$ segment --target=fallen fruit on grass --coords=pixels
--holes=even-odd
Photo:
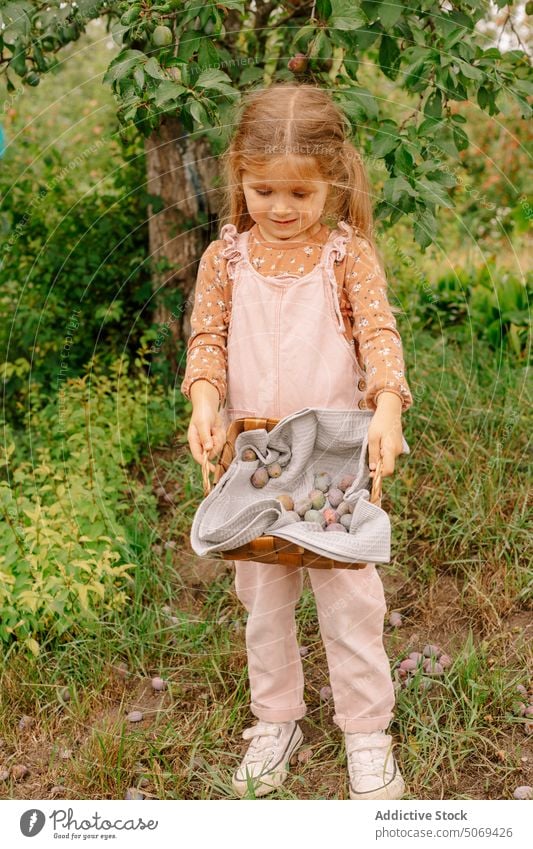
[[[527,785],[516,787],[516,789],[513,792],[513,798],[520,800],[529,800],[533,799],[533,788]]]
[[[424,645],[423,654],[426,658],[433,657],[438,658],[441,653],[440,647],[430,644]]]
[[[527,717],[533,716],[533,705],[529,705],[525,708],[524,715]]]
[[[303,657],[307,656],[309,652],[309,648],[306,646],[300,646],[299,649],[299,653],[301,657]]]
[[[299,751],[301,752],[298,752],[297,759],[299,763],[304,764],[310,760],[312,756],[312,749],[307,748]]]
[[[268,483],[269,479],[269,475],[267,469],[264,467],[260,467],[253,473],[250,479],[253,486],[257,488],[262,488]]]
[[[444,674],[444,669],[442,666],[435,658],[431,657],[426,659],[423,664],[423,669],[426,674],[431,675],[439,676]]]
[[[424,660],[424,656],[419,652],[414,651],[409,654],[409,658],[411,658],[418,662],[422,662]]]
[[[449,655],[445,654],[441,654],[439,658],[438,658],[440,665],[444,668],[448,668],[450,667],[452,663],[452,659]]]
[[[416,670],[418,667],[418,663],[412,658],[408,657],[400,662],[399,669],[407,672]]]
[[[518,684],[516,687],[516,691],[520,694],[526,697],[528,696],[528,692],[526,687],[522,684]]]
[[[311,501],[313,509],[318,510],[324,507],[326,499],[323,491],[319,489],[312,489],[309,493],[309,498]]]
[[[142,800],[145,798],[143,793],[137,788],[130,787],[127,791],[124,798],[127,800]]]
[[[30,716],[26,715],[23,715],[19,721],[18,725],[19,729],[23,730],[31,726],[34,722],[34,718]]]
[[[69,702],[71,698],[71,696],[70,691],[68,687],[65,687],[61,689],[60,693],[60,697],[63,702]]]
[[[330,487],[327,493],[328,500],[331,507],[336,508],[343,500],[343,492],[339,489],[335,487]]]
[[[267,472],[270,478],[279,478],[282,473],[282,467],[278,462],[274,462],[266,466]]]
[[[135,710],[130,712],[127,716],[127,720],[130,722],[134,723],[139,722],[143,720],[144,716],[142,712],[137,710]]]
[[[257,457],[256,453],[251,448],[247,448],[242,451],[241,456],[241,460],[245,462],[256,461]]]
[[[10,774],[8,770],[1,770],[0,773],[0,781],[6,781],[10,778],[9,777]]]
[[[165,690],[167,687],[167,682],[160,677],[154,677],[151,682],[152,688],[156,691],[160,692]]]
[[[347,529],[344,525],[338,522],[332,522],[334,523],[327,524],[324,530],[327,532],[337,532],[346,533]]]
[[[389,619],[389,624],[394,627],[399,627],[402,625],[403,621],[400,611],[395,610],[390,612]]]
[[[320,697],[321,701],[325,701],[329,700],[332,696],[332,690],[330,686],[325,686],[320,689]]]
[[[19,780],[25,777],[30,773],[28,767],[22,764],[15,764],[11,769],[11,777],[15,780]]]
[[[283,506],[285,510],[290,511],[294,510],[294,502],[291,496],[288,494],[283,493],[283,494],[277,496],[277,498]]]

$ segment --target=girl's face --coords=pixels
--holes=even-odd
[[[328,192],[328,185],[317,174],[316,179],[298,179],[286,169],[273,168],[271,176],[265,177],[248,170],[242,172],[242,184],[248,211],[251,217],[257,224],[265,239],[271,241],[281,241],[304,238],[314,234],[319,229],[316,225],[322,215]]]

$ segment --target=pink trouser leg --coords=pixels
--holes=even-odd
[[[383,643],[383,622],[386,606],[382,581],[373,564],[367,564],[367,568],[356,570],[338,569],[326,570],[309,568],[309,574],[316,601],[321,634],[325,647],[335,708],[334,722],[345,732],[385,730],[393,716],[395,697],[389,662]]]
[[[248,612],[246,628],[246,643],[251,696],[251,712],[260,719],[275,722],[288,721],[302,718],[307,711],[303,700],[304,682],[302,663],[296,636],[295,608],[302,592],[303,576],[301,567],[271,565],[253,561],[234,561],[236,569],[235,580],[236,594]]]

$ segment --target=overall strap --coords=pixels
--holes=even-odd
[[[333,266],[334,263],[340,263],[346,256],[348,242],[352,237],[354,232],[352,227],[341,219],[330,235],[326,244],[321,258],[321,262],[326,272],[327,278],[331,286],[338,322],[339,330],[343,331],[347,330],[343,316],[347,315],[346,308],[347,297],[344,288],[344,283],[342,286],[341,296],[339,297],[338,285]],[[341,302],[344,307],[344,313],[341,309]]]
[[[226,243],[221,255],[227,260],[226,267],[226,278],[224,286],[224,300],[226,304],[226,311],[224,315],[224,321],[227,327],[229,325],[232,303],[232,292],[236,271],[236,266],[244,258],[243,234],[239,234],[234,224],[228,223],[221,228],[220,238]]]

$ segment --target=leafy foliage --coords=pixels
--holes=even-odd
[[[468,325],[474,335],[486,341],[495,351],[504,348],[517,362],[528,363],[530,358],[530,306],[533,295],[533,279],[531,275],[524,281],[507,272],[501,272],[491,263],[478,270],[458,271],[439,278],[434,285],[429,286],[420,293],[414,312],[421,321],[421,327],[440,329],[461,324]]]
[[[300,51],[307,57],[306,68],[293,76],[329,87],[353,124],[365,154],[385,162],[388,176],[375,214],[387,227],[407,214],[412,219],[415,237],[423,249],[432,242],[437,229],[437,208],[453,206],[449,190],[455,183],[442,179],[438,164],[439,156],[454,159],[470,145],[464,116],[451,109],[454,102],[474,103],[491,116],[499,115],[507,92],[516,101],[524,118],[531,117],[531,67],[523,50],[500,51],[497,47],[483,47],[483,36],[475,26],[487,15],[486,4],[477,0],[463,0],[443,5],[431,0],[404,3],[319,0],[312,5],[292,0],[272,6],[260,0],[253,7],[242,0],[208,1],[199,6],[196,0],[157,2],[99,2],[61,3],[57,0],[43,9],[25,1],[4,5],[0,64],[7,65],[8,87],[15,88],[10,76],[17,75],[28,85],[38,85],[39,75],[52,68],[58,49],[77,37],[90,18],[105,14],[109,28],[121,50],[111,62],[103,80],[112,87],[118,101],[118,119],[124,127],[133,123],[145,137],[156,130],[165,114],[178,116],[187,132],[204,131],[223,144],[227,110],[246,88],[293,77],[286,58]],[[400,121],[391,119],[377,95],[360,84],[359,65],[373,61],[383,75],[419,102],[414,110]]]
[[[3,422],[4,438],[0,460],[0,552],[0,643],[16,642],[38,655],[40,643],[92,629],[110,612],[120,610],[128,603],[136,564],[132,559],[132,542],[136,533],[131,500],[155,521],[155,504],[152,492],[128,478],[127,465],[139,459],[149,439],[162,440],[172,432],[172,418],[162,388],[147,376],[145,353],[141,349],[134,369],[125,355],[117,359],[106,374],[97,356],[89,363],[83,376],[67,380],[56,400],[48,401],[36,391],[32,394],[33,408],[25,431],[15,431],[9,423]]]

